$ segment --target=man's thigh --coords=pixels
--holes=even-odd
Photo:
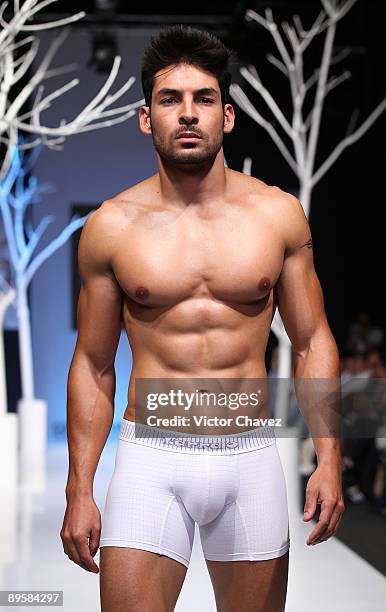
[[[228,562],[207,560],[206,562],[213,586],[218,612],[236,612],[240,610],[244,612],[283,612],[285,608],[288,576],[289,552],[280,557],[268,560],[250,561],[234,561]]]
[[[187,571],[187,567],[181,563],[169,557],[140,549],[113,547],[105,546],[100,549],[100,584],[101,612],[165,612],[173,611]]]

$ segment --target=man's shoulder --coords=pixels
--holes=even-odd
[[[247,194],[248,208],[256,212],[259,218],[263,218],[268,221],[283,238],[284,244],[286,244],[289,251],[310,238],[310,231],[307,218],[305,212],[301,203],[297,197],[291,193],[286,191],[275,185],[270,185],[247,175],[243,183],[247,189],[243,192]]]
[[[299,247],[309,242],[312,244],[310,229],[307,217],[300,201],[295,195],[276,186],[272,186],[268,191],[266,197],[266,206],[265,210],[268,210],[276,227],[282,234],[286,247],[288,253],[294,251]]]
[[[292,194],[275,185],[271,185],[264,182],[259,179],[254,179],[251,185],[252,189],[251,196],[260,201],[260,200],[267,204],[272,206],[276,210],[283,212],[284,209],[296,209],[300,203],[298,199]]]
[[[296,216],[303,213],[303,208],[297,197],[290,193],[275,185],[271,185],[266,183],[260,179],[238,172],[235,176],[235,184],[239,189],[241,187],[251,205],[259,209],[263,208],[274,215],[285,215]]]
[[[152,203],[150,202],[154,199],[155,183],[155,175],[154,175],[136,183],[104,201],[103,203],[107,213],[110,209],[113,215],[116,212],[120,212],[124,211],[128,208],[142,207]]]
[[[98,208],[95,209],[88,217],[85,224],[87,230],[93,230],[94,234],[106,235],[106,230],[111,231],[115,229],[119,231],[135,220],[144,213],[151,208],[154,201],[154,195],[152,198],[150,179],[146,179],[102,201]]]

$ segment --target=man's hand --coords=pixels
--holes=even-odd
[[[306,502],[304,508],[304,522],[312,519],[316,509],[316,504],[321,504],[321,510],[319,520],[307,540],[308,545],[316,544],[325,541],[334,535],[340,523],[345,508],[343,498],[341,478],[341,467],[338,461],[330,464],[320,464],[308,480],[306,491]]]
[[[99,510],[92,496],[71,496],[68,500],[62,528],[60,534],[63,544],[64,551],[70,559],[84,569],[98,574],[99,569],[93,559],[99,547],[101,524],[101,519]]]

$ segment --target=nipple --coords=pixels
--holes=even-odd
[[[136,296],[142,299],[144,299],[148,298],[149,294],[149,290],[146,288],[142,286],[140,286],[136,289],[135,294]]]
[[[268,277],[263,277],[259,283],[259,289],[263,290],[264,291],[268,290],[270,287],[270,281]]]

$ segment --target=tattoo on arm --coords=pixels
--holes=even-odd
[[[302,244],[302,247],[306,247],[310,249],[314,248],[313,247],[313,244],[312,239],[311,237],[303,246]]]

